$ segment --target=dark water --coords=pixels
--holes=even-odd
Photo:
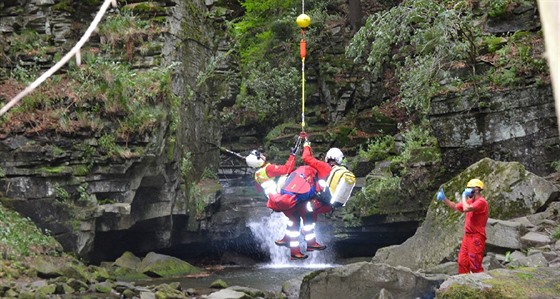
[[[214,271],[210,276],[199,278],[189,278],[185,277],[170,279],[160,279],[152,280],[145,283],[154,284],[176,282],[180,282],[182,289],[195,288],[193,289],[201,290],[209,288],[210,284],[216,280],[221,279],[226,282],[229,286],[240,286],[258,289],[265,291],[280,292],[284,282],[313,271],[334,267],[338,265],[320,264],[315,264],[297,265],[298,261],[294,261],[292,265],[258,265],[250,268],[244,267],[238,267],[234,266],[226,267],[221,270]]]

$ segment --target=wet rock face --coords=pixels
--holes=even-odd
[[[431,123],[437,136],[442,152],[443,162],[453,174],[458,170],[464,169],[484,157],[488,157],[500,161],[519,161],[531,171],[539,175],[545,175],[552,172],[551,165],[560,155],[560,143],[554,107],[554,100],[551,87],[530,87],[493,93],[483,102],[475,102],[469,99],[469,94],[464,94],[445,98],[435,99],[431,105]]]
[[[173,90],[185,102],[189,92],[195,93],[183,107],[179,129],[170,133],[169,116],[150,133],[130,141],[125,145],[132,156],[110,155],[99,145],[99,136],[89,131],[61,136],[51,132],[25,135],[26,132],[3,133],[0,142],[0,188],[2,204],[12,207],[53,234],[66,250],[94,260],[102,260],[129,250],[143,252],[176,246],[174,236],[189,233],[176,233],[199,229],[189,225],[192,213],[188,210],[186,197],[180,187],[182,181],[180,168],[183,152],[193,152],[194,167],[201,173],[213,164],[217,165],[218,149],[210,144],[218,144],[219,130],[216,123],[202,118],[209,110],[205,87],[195,88],[196,75],[211,55],[212,41],[211,27],[201,22],[207,8],[204,1],[132,1],[118,6],[120,10],[156,7],[150,17],[169,18],[173,22],[161,23],[169,27],[155,38],[148,40],[150,51],[139,51],[140,43],[131,52],[136,54],[129,62],[134,68],[141,69],[163,66],[162,59],[169,63],[183,61],[184,68],[174,77]],[[11,69],[17,67],[45,69],[54,63],[55,56],[68,50],[83,33],[103,1],[51,1],[19,0],[0,2],[0,84]],[[22,34],[23,30],[37,35],[49,49],[40,59],[27,53],[10,53],[9,37]],[[95,32],[86,44],[85,48],[100,48],[103,43]],[[15,95],[19,90],[8,93],[4,88],[0,94],[0,99],[5,100]],[[115,14],[116,10],[109,9],[107,15]],[[190,42],[183,46],[185,40]]]
[[[467,178],[478,175],[485,184],[483,195],[487,200],[489,205],[489,217],[495,219],[488,221],[486,228],[487,238],[487,252],[494,248],[509,250],[527,249],[531,246],[552,245],[551,239],[529,231],[553,231],[545,227],[549,225],[553,227],[557,226],[558,202],[560,189],[558,185],[525,170],[518,162],[499,162],[486,158],[472,165],[459,175],[455,177],[444,185],[448,199],[455,201],[460,194],[452,195],[455,190],[463,190]],[[439,201],[433,200],[424,221],[413,236],[400,245],[383,248],[377,251],[373,261],[387,264],[404,266],[415,270],[429,268],[447,261],[455,261],[460,245],[460,241],[464,233],[464,214],[452,210]]]
[[[152,155],[130,159],[125,159],[81,152],[78,148],[67,145],[75,144],[75,140],[63,138],[40,140],[19,136],[0,140],[3,176],[0,180],[0,187],[3,195],[2,204],[12,207],[22,214],[30,218],[42,228],[48,230],[63,246],[65,250],[75,252],[84,257],[90,257],[97,243],[106,247],[101,238],[96,240],[96,232],[121,231],[129,229],[151,219],[165,218],[173,211],[178,214],[187,215],[186,209],[177,203],[185,200],[178,191],[178,178],[174,162],[156,158]],[[141,148],[145,145],[131,144],[131,148]],[[92,140],[81,140],[87,144]]]

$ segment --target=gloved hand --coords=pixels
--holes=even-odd
[[[290,154],[295,156],[299,150],[299,146],[294,146],[296,147],[292,147],[291,150]]]
[[[444,201],[446,197],[444,193],[444,190],[442,186],[439,191],[437,193],[436,197],[438,201]]]
[[[466,198],[472,197],[474,190],[473,188],[466,188],[463,193],[462,196],[464,197],[468,197]]]
[[[306,205],[306,210],[309,212],[313,212],[313,207],[311,201],[308,201]]]
[[[326,190],[321,192],[317,192],[316,197],[318,201],[322,203],[327,205],[330,204],[330,199],[331,201],[332,196],[330,192],[330,189],[327,188]]]
[[[311,145],[310,141],[307,139],[305,139],[303,146],[306,147],[310,147]]]

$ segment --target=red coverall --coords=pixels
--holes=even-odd
[[[317,243],[314,227],[319,214],[324,213],[328,213],[332,211],[332,205],[323,203],[316,199],[312,199],[311,203],[313,208],[313,212],[307,212],[303,219],[304,226],[303,231],[307,245],[307,249],[308,251],[325,249],[327,247]],[[323,180],[325,183],[330,173],[332,168],[329,163],[319,160],[313,157],[313,154],[309,145],[305,145],[302,154],[302,159],[304,163],[316,169],[317,171],[317,180],[319,181]],[[319,191],[321,187],[317,186],[317,190]]]
[[[288,159],[284,165],[279,165],[267,163],[257,170],[255,174],[255,180],[258,184],[258,187],[265,181],[273,178],[288,174],[292,172],[295,166],[296,159],[294,155],[290,155]]]
[[[268,163],[261,167],[255,174],[255,180],[258,184],[257,188],[264,191],[260,185],[276,177],[277,177],[291,173],[294,169],[296,160],[295,155],[290,155],[287,161],[284,165],[277,165]],[[273,201],[287,202],[289,197],[292,197],[292,195],[283,195],[275,192],[273,193],[266,194],[267,198],[268,198],[267,207],[271,208],[275,210],[270,204]],[[297,224],[299,228],[299,218],[297,215],[293,215],[296,209],[295,207],[288,210],[282,210],[287,217],[295,223],[297,220]]]
[[[287,194],[282,194],[274,192],[270,192],[266,194],[268,199],[267,206],[268,207],[276,211],[282,211],[289,220],[286,230],[286,235],[280,240],[276,241],[276,244],[289,247],[292,259],[303,259],[308,257],[301,253],[299,244],[300,228],[300,223],[304,212],[300,212],[305,205],[299,204],[288,209],[286,206],[289,203],[295,203],[295,195]],[[283,165],[266,164],[255,173],[255,179],[259,186],[273,179],[273,178],[291,173],[294,169],[295,165],[295,155],[290,155],[287,162]]]
[[[465,213],[465,224],[464,226],[465,234],[462,240],[461,246],[458,257],[458,270],[459,274],[470,273],[476,273],[484,271],[482,263],[485,250],[486,234],[486,226],[489,215],[488,204],[485,198],[481,196],[477,196],[476,200],[471,199],[467,199],[467,203],[474,207],[473,211]],[[456,206],[457,210],[463,212],[463,204],[459,202]]]
[[[310,146],[304,146],[302,154],[302,159],[304,163],[316,169],[318,173],[317,174],[318,180],[326,181],[330,173],[332,168],[330,164],[315,158],[314,157]],[[313,222],[316,222],[318,214],[327,213],[331,212],[332,210],[331,206],[329,205],[322,204],[315,199],[313,202],[314,209],[313,214]]]

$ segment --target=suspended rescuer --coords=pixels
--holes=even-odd
[[[303,165],[296,168],[288,177],[281,190],[282,199],[287,199],[289,204],[287,209],[281,209],[290,220],[287,227],[285,236],[280,240],[275,241],[276,245],[283,246],[289,246],[290,250],[291,259],[300,259],[308,257],[302,254],[301,255],[299,237],[303,233],[306,240],[307,247],[307,251],[322,250],[327,248],[315,242],[314,232],[307,229],[304,217],[308,214],[307,207],[316,196],[318,188],[317,170],[308,165]],[[305,226],[300,230],[302,221]],[[313,242],[310,241],[309,237],[312,237]]]
[[[457,203],[451,201],[447,199],[444,193],[443,187],[437,192],[436,197],[438,201],[442,201],[453,210],[465,213],[464,235],[462,241],[458,257],[458,272],[459,274],[484,272],[482,264],[485,250],[486,234],[486,226],[489,215],[488,204],[486,200],[480,193],[484,188],[484,183],[478,179],[471,179],[467,184],[467,188],[463,191],[461,202]]]
[[[277,183],[275,178],[291,173],[295,167],[296,161],[295,155],[296,151],[292,150],[292,151],[284,165],[278,165],[267,162],[266,156],[256,149],[251,151],[249,155],[246,158],[246,162],[248,166],[256,169],[254,176],[255,180],[259,187],[265,194],[268,198],[272,195],[277,194]]]
[[[285,246],[290,248],[290,256],[292,260],[305,259],[309,257],[301,252],[299,243],[301,219],[301,214],[298,210],[297,202],[296,198],[297,194],[284,192],[280,193],[278,191],[284,182],[277,182],[276,178],[281,177],[285,178],[285,175],[292,173],[295,166],[295,156],[299,149],[299,141],[291,151],[291,153],[285,165],[277,165],[266,162],[266,157],[257,150],[253,150],[246,158],[247,165],[254,168],[258,168],[255,173],[255,180],[267,197],[267,206],[274,211],[284,213],[288,220],[285,236],[280,240],[275,241],[276,245],[281,246]]]
[[[306,139],[304,145],[302,155],[303,162],[317,170],[317,176],[318,184],[316,197],[307,203],[307,212],[303,219],[304,223],[303,230],[307,244],[307,250],[309,251],[326,249],[326,246],[318,243],[316,239],[315,231],[315,227],[318,215],[331,212],[334,207],[343,206],[348,199],[355,184],[355,176],[343,166],[344,155],[339,148],[332,148],[327,151],[324,161],[314,158],[311,148],[310,142]],[[333,182],[336,176],[338,182]]]

